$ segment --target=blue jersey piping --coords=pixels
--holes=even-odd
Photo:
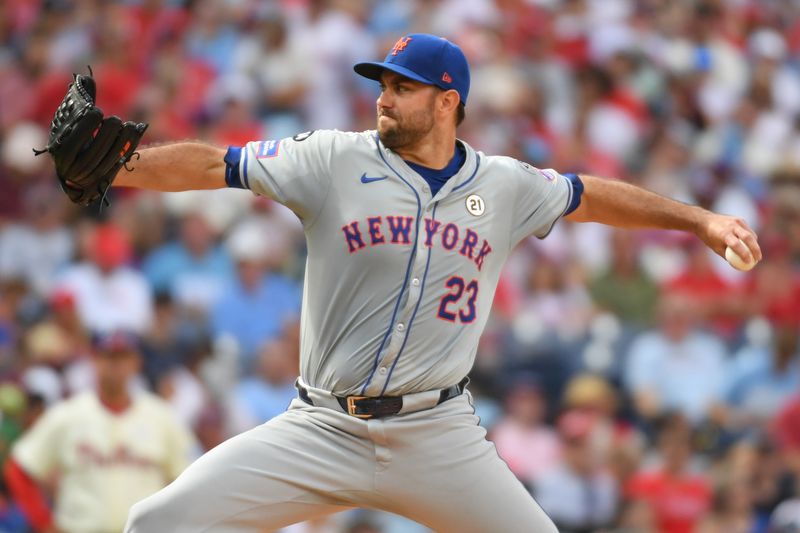
[[[385,383],[380,395],[385,393],[394,370],[403,352],[411,332],[412,326],[424,294],[424,289],[430,263],[433,247],[428,249],[428,256],[426,261],[426,265],[420,287],[420,294],[414,310],[408,324],[406,335],[397,356],[393,362]],[[436,202],[431,216],[435,221],[436,214],[436,210],[438,206],[438,202]]]
[[[452,193],[462,188],[468,184],[474,179],[477,174],[478,170],[480,166],[480,156],[476,153],[476,166],[474,171],[472,175],[466,181],[452,189]]]
[[[400,292],[398,296],[389,326],[375,355],[373,366],[369,376],[361,389],[360,394],[363,395],[373,378],[379,362],[380,355],[393,328],[399,306],[407,286],[413,259],[415,257],[417,245],[419,237],[419,227],[421,207],[421,200],[415,188],[390,165],[382,153],[377,136],[374,137],[377,150],[379,155],[388,168],[396,175],[414,192],[417,203],[417,211],[413,249],[408,261],[406,269],[405,278]]]

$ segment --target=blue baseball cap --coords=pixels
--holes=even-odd
[[[362,62],[354,65],[355,73],[370,79],[379,80],[383,71],[388,70],[425,84],[436,86],[444,90],[456,90],[460,97],[461,104],[466,104],[470,82],[469,66],[466,57],[458,46],[444,38],[428,34],[408,34],[398,40],[387,54],[384,62]]]

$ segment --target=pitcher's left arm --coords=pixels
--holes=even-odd
[[[579,206],[564,218],[577,222],[596,222],[623,228],[650,228],[680,230],[693,233],[718,255],[725,257],[725,247],[731,247],[745,262],[760,261],[762,257],[756,234],[742,218],[715,213],[697,206],[688,205],[668,198],[628,183],[581,174],[580,179],[583,184],[583,192]]]

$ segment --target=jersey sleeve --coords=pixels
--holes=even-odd
[[[249,189],[258,194],[267,196],[288,207],[307,225],[313,222],[323,205],[331,184],[330,170],[336,131],[315,131],[277,140],[252,141],[241,147],[229,147],[225,157],[226,167],[226,181],[228,186]]]
[[[516,244],[532,234],[540,238],[546,237],[558,219],[578,207],[582,190],[582,184],[577,176],[573,174],[565,175],[551,169],[538,169],[524,162],[514,161],[515,194],[514,225],[512,232],[512,244]]]
[[[49,478],[58,468],[58,455],[59,447],[56,443],[61,442],[63,438],[61,432],[66,420],[66,404],[55,406],[44,413],[36,422],[14,445],[12,452],[12,457],[22,468],[30,476],[39,481]]]

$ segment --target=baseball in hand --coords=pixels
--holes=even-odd
[[[733,267],[738,270],[743,271],[748,271],[752,269],[757,262],[753,259],[751,262],[747,262],[743,259],[729,246],[725,249],[725,258],[728,263]],[[739,241],[744,245],[743,241]]]

